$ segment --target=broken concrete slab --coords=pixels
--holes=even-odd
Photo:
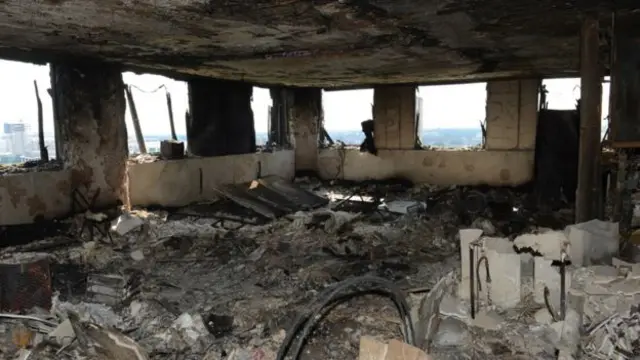
[[[58,327],[48,334],[48,339],[61,347],[67,346],[71,344],[75,339],[75,333],[73,329],[72,325],[69,319],[66,319],[58,325]]]
[[[579,267],[584,266],[600,264],[610,264],[613,257],[617,255],[619,250],[619,228],[617,223],[609,222],[596,219],[587,222],[567,226],[565,233],[570,243],[569,254],[572,264]]]
[[[428,294],[424,296],[419,306],[412,310],[413,316],[416,322],[414,325],[415,333],[415,337],[417,345],[424,349],[429,349],[431,341],[435,335],[439,325],[440,317],[440,308],[443,298],[453,290],[456,282],[457,274],[454,272],[450,272],[438,281]]]
[[[519,304],[522,298],[522,262],[520,254],[515,252],[512,244],[508,239],[494,238],[486,238],[485,243],[486,255],[489,266],[489,272],[492,274],[490,287],[485,280],[490,297],[491,303],[501,308],[510,308]],[[482,275],[479,279],[483,279]]]
[[[432,360],[430,356],[429,356],[422,350],[397,340],[392,340],[387,344],[379,342],[372,338],[367,336],[362,336],[360,342],[359,360]]]
[[[622,275],[629,277],[640,277],[640,263],[632,263],[624,261],[618,258],[614,257],[612,260],[612,265],[618,269]]]
[[[499,330],[502,326],[504,322],[504,318],[494,311],[482,311],[475,315],[477,316],[471,321],[471,325],[477,327],[481,328],[485,330],[495,331]]]
[[[561,289],[561,278],[559,268],[558,266],[552,266],[553,261],[540,257],[534,257],[535,270],[534,277],[534,299],[537,304],[545,304],[544,295],[545,291],[545,287],[549,289],[549,300],[553,307],[555,309],[559,310]],[[565,270],[565,292],[571,287],[572,269],[568,267]]]
[[[111,306],[115,306],[120,305],[125,298],[126,294],[125,288],[127,283],[127,279],[121,275],[113,274],[89,274],[87,277],[87,298],[96,303]]]
[[[570,296],[582,301],[576,301],[576,306],[572,306],[587,322],[596,322],[601,321],[615,314],[624,312],[629,310],[640,302],[640,279],[627,277],[619,273],[618,269],[612,266],[605,266],[600,265],[594,266],[579,268],[574,271],[572,278],[572,285],[568,292]]]

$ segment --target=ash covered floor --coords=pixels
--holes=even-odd
[[[405,293],[410,304],[415,308],[440,279],[460,269],[459,228],[481,228],[485,236],[512,237],[517,234],[538,232],[540,227],[562,229],[572,218],[572,211],[533,212],[528,193],[502,189],[490,189],[413,187],[406,184],[327,184],[299,178],[299,185],[331,200],[328,208],[291,213],[276,220],[244,224],[251,216],[239,216],[231,220],[234,207],[215,203],[168,210],[135,210],[125,218],[132,228],[118,228],[105,237],[95,230],[91,240],[87,231],[77,235],[87,217],[83,214],[65,221],[74,236],[59,236],[1,250],[2,259],[46,252],[51,264],[54,297],[51,311],[23,309],[22,313],[49,319],[56,324],[63,322],[69,309],[82,318],[130,337],[154,359],[275,359],[278,349],[297,316],[306,311],[324,289],[340,281],[362,275],[375,275],[392,281]],[[310,337],[302,359],[357,359],[360,337],[366,335],[382,340],[402,339],[401,322],[393,303],[386,298],[369,295],[355,298],[333,310]],[[93,350],[83,340],[68,344],[68,340],[47,336],[55,326],[27,320],[0,319],[0,354],[7,359],[30,349],[30,359],[67,359],[90,358]],[[480,350],[451,353],[451,346],[479,337],[492,338],[489,348],[481,349],[483,358],[537,358],[531,354],[514,354],[507,343],[500,345],[500,335],[454,330],[461,324],[444,320],[435,342],[448,350],[433,358],[461,358]],[[536,309],[521,307],[508,315],[520,319],[525,312],[530,318]],[[388,204],[387,209],[379,209],[376,199]],[[29,342],[17,341],[23,333],[28,334]]]

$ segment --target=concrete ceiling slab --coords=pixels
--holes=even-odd
[[[562,76],[576,74],[578,67],[578,40],[581,16],[587,12],[599,14],[605,28],[613,11],[640,20],[636,12],[640,5],[636,1],[474,0],[127,0],[0,0],[0,57],[37,61],[59,60],[71,56],[98,58],[136,68],[159,72],[207,76],[266,84],[332,87],[345,87],[389,83],[432,83],[523,76]]]

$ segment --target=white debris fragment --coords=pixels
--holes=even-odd
[[[558,345],[559,350],[564,351],[570,354],[575,354],[578,349],[580,342],[580,330],[582,323],[582,318],[581,314],[570,308],[571,309],[567,309],[566,315],[564,321],[562,321],[563,325],[560,339],[560,343]]]
[[[601,263],[610,263],[611,259],[618,254],[619,246],[619,232],[617,223],[609,222],[596,219],[590,221],[578,224],[566,226],[565,232],[570,244],[569,256],[573,265],[578,267]]]
[[[200,315],[192,315],[188,313],[183,313],[175,320],[169,329],[162,333],[156,335],[156,337],[162,339],[165,343],[167,345],[174,348],[185,348],[194,346],[200,338],[208,334],[208,333],[202,318]]]
[[[75,333],[73,329],[72,324],[68,318],[58,325],[58,327],[48,334],[49,340],[55,343],[61,347],[68,346],[73,341],[75,337]]]
[[[85,218],[95,222],[102,222],[108,219],[108,217],[106,214],[102,213],[94,213],[90,211],[86,211],[84,214],[84,216]]]
[[[472,228],[474,228],[482,230],[484,235],[489,236],[491,236],[496,235],[497,231],[495,227],[491,221],[487,219],[483,218],[476,218],[471,225]]]
[[[504,320],[501,316],[496,313],[492,311],[484,311],[479,313],[478,313],[472,321],[472,325],[478,327],[482,328],[486,330],[491,330],[495,331],[499,330],[504,322]]]
[[[545,304],[544,294],[545,292],[545,286],[549,291],[549,300],[555,309],[559,309],[560,296],[561,290],[561,279],[559,267],[552,266],[553,261],[540,257],[535,257],[534,260],[535,267],[534,268],[535,273],[534,278],[534,298],[536,303],[541,304]],[[571,285],[572,269],[567,267],[565,270],[565,289],[569,289]]]
[[[68,312],[70,311],[79,315],[81,321],[90,321],[102,326],[117,328],[123,322],[122,318],[113,311],[110,307],[100,304],[83,302],[83,303],[74,304],[67,302],[62,302],[58,301],[56,296],[52,302],[52,312],[53,314],[62,318],[66,318]]]
[[[140,261],[144,260],[145,256],[143,251],[141,250],[135,250],[130,253],[130,257],[135,261]]]
[[[553,318],[549,312],[547,308],[542,308],[537,311],[534,315],[534,317],[537,323],[545,325],[549,325],[549,324],[553,323]]]
[[[174,322],[173,327],[178,329],[182,331],[184,335],[184,339],[190,344],[195,343],[201,336],[205,336],[207,333],[207,331],[201,316],[197,315],[193,316],[187,313],[184,313]]]
[[[324,210],[313,213],[316,215],[329,215],[329,219],[326,220],[324,224],[324,230],[328,233],[336,233],[343,229],[344,226],[350,223],[360,216],[358,212],[356,214],[343,211],[336,211]]]
[[[112,231],[122,236],[126,234],[131,231],[140,227],[144,224],[144,220],[132,214],[127,212],[128,213],[124,213],[112,222],[111,231]]]
[[[379,210],[386,210],[393,213],[402,214],[417,213],[426,210],[426,203],[422,202],[407,200],[393,200],[395,201],[386,202],[379,205]]]

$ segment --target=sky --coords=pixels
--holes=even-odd
[[[33,81],[37,82],[43,104],[43,109],[45,133],[53,134],[53,120],[51,99],[46,90],[50,87],[49,70],[48,66],[0,60],[0,105],[2,117],[0,123],[11,122],[23,122],[30,126],[31,131],[37,131],[37,109]],[[418,95],[423,98],[424,121],[423,125],[425,129],[447,128],[476,128],[485,117],[486,83],[427,86],[419,87]],[[138,75],[128,72],[123,74],[124,82],[133,86],[133,95],[144,135],[164,135],[170,133],[170,128],[164,89],[154,92],[162,84],[171,92],[176,130],[177,134],[185,134],[184,113],[188,106],[187,83],[152,74]],[[371,118],[371,105],[373,101],[373,90],[325,91],[323,97],[325,124],[328,131],[360,130],[360,122]],[[544,81],[549,92],[548,99],[550,109],[572,109],[575,105],[575,99],[580,96],[579,79],[552,79]],[[254,88],[252,105],[257,132],[267,132],[267,114],[271,101],[269,91],[263,88]],[[609,84],[605,83],[603,87],[603,119],[608,115]],[[126,115],[127,126],[131,130],[131,118],[128,109]]]

